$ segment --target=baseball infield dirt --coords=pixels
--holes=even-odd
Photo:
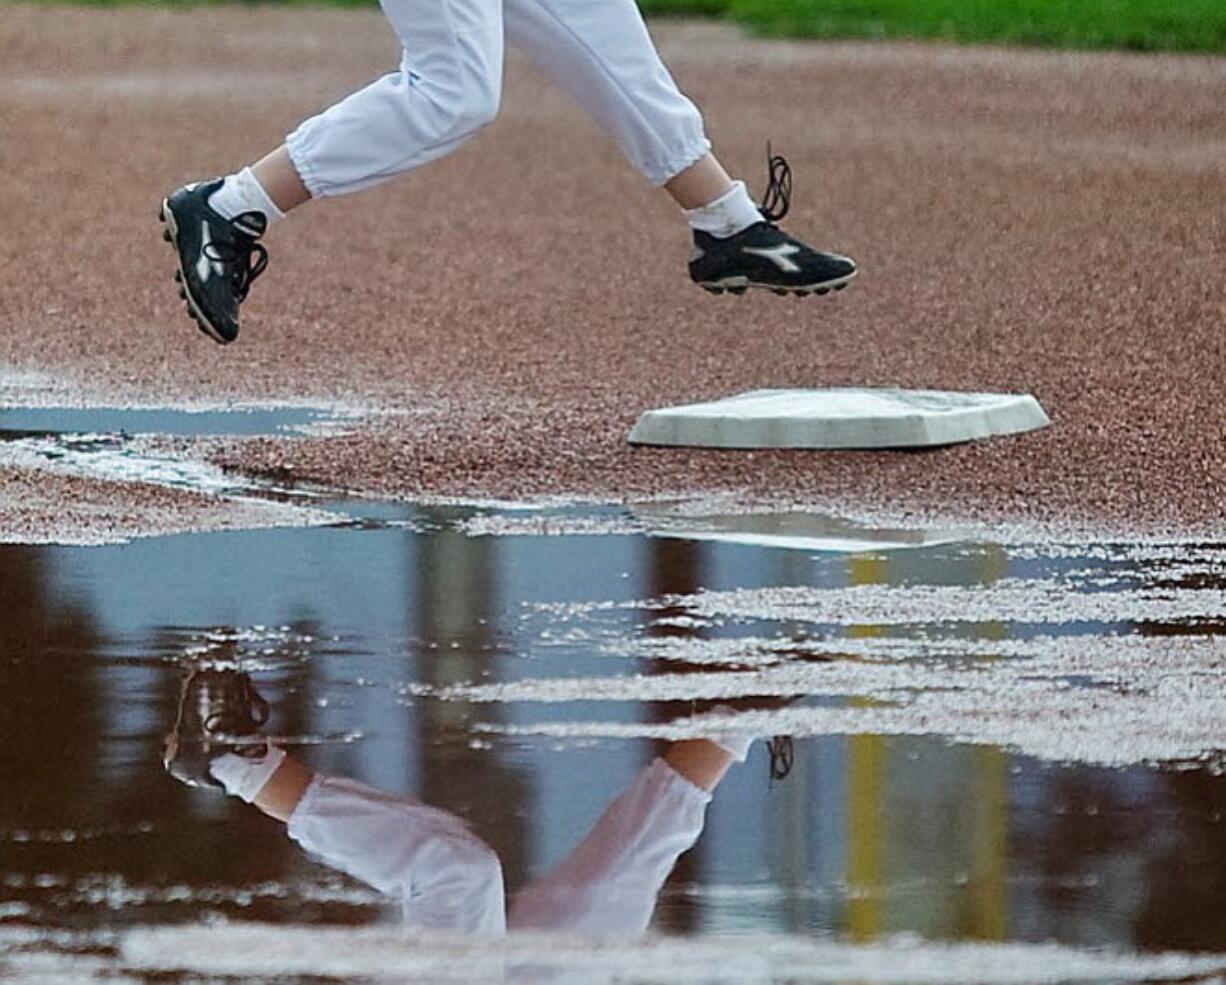
[[[579,111],[522,60],[510,60],[502,118],[458,155],[364,195],[312,204],[270,233],[271,266],[250,297],[240,341],[223,349],[199,334],[180,308],[155,213],[162,194],[181,182],[230,170],[261,155],[302,118],[396,64],[395,38],[377,13],[293,8],[81,9],[14,6],[0,20],[1,363],[12,372],[45,372],[79,400],[167,404],[292,398],[363,406],[376,413],[350,435],[229,441],[213,455],[224,464],[388,496],[580,494],[612,499],[646,494],[724,490],[807,503],[1024,522],[1076,521],[1118,530],[1221,531],[1226,480],[1226,335],[1226,59],[965,49],[915,44],[802,44],[750,41],[725,26],[662,23],[655,33],[679,83],[703,106],[718,153],[760,191],[767,138],[795,167],[797,191],[790,231],[859,260],[863,274],[850,290],[828,298],[710,297],[687,282],[687,229],[664,193],[644,185]],[[624,435],[642,409],[758,387],[856,384],[1033,391],[1055,424],[1027,436],[925,453],[748,453],[631,449]]]

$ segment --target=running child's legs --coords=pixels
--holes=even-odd
[[[270,222],[312,198],[363,190],[454,151],[497,115],[500,100],[504,54],[502,0],[381,0],[382,10],[403,45],[400,69],[384,76],[296,127],[283,144],[248,170],[231,177],[211,202],[227,218],[250,209],[266,213]],[[265,193],[277,210],[273,213],[259,201]]]
[[[527,54],[559,87],[571,95],[616,142],[630,163],[650,182],[664,187],[697,227],[728,235],[762,220],[743,183],[734,181],[711,151],[700,111],[678,88],[659,55],[635,0],[504,0],[507,41]],[[715,206],[711,214],[694,214]]]
[[[661,186],[705,157],[711,151],[701,116],[693,103],[680,92],[662,62],[634,0],[504,0],[507,42],[525,52],[559,87],[569,94],[616,142],[633,166],[652,183]]]
[[[403,43],[402,67],[300,125],[282,146],[252,167],[254,175],[282,214],[314,197],[359,191],[453,151],[497,114],[501,84],[504,32],[613,137],[631,164],[651,182],[665,187],[683,209],[698,209],[730,193],[735,184],[711,152],[699,111],[678,89],[661,60],[633,0],[385,0],[382,9]]]
[[[501,93],[503,60],[503,26],[501,0],[382,0],[383,12],[397,34],[403,49],[400,68],[303,123],[287,139],[286,148],[306,189],[315,197],[342,194],[367,188],[452,152],[497,115]]]
[[[663,187],[685,211],[699,209],[728,194],[734,187],[734,182],[714,155],[709,153],[696,163],[668,181]],[[286,213],[310,200],[313,196],[303,183],[286,146],[282,145],[250,167],[251,171],[282,214]]]
[[[257,241],[288,211],[313,197],[344,194],[368,188],[454,151],[497,114],[500,99],[505,32],[612,135],[627,158],[649,181],[666,188],[684,210],[695,240],[689,261],[690,279],[712,293],[743,293],[751,287],[801,295],[825,294],[844,288],[857,273],[853,260],[818,251],[778,229],[790,202],[790,171],[782,158],[772,158],[767,197],[778,205],[759,210],[743,182],[733,181],[711,152],[700,113],[678,89],[661,61],[634,0],[382,0],[383,9],[404,45],[401,67],[300,125],[279,148],[252,167],[222,179],[184,186],[164,198],[159,214],[179,265],[175,275],[188,314],[215,342],[230,343],[239,335],[240,308],[267,265],[267,249]]]
[[[306,203],[312,198],[290,156],[287,146],[283,144],[250,167],[252,175],[259,183],[280,212],[284,214]]]

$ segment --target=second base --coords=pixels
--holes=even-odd
[[[716,401],[652,410],[643,414],[628,437],[635,444],[747,449],[786,448],[809,449],[856,449],[919,448],[953,444],[994,436],[1020,433],[1047,426],[1051,422],[1036,399],[1030,395],[871,388],[841,388],[833,389],[774,389],[749,391]]]

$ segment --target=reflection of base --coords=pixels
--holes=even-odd
[[[823,552],[851,553],[926,547],[969,539],[970,532],[957,530],[883,529],[864,527],[836,517],[796,512],[740,514],[688,515],[663,507],[637,506],[632,509],[636,519],[643,524],[648,535],[654,536]]]

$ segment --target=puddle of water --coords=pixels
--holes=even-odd
[[[336,418],[332,413],[317,409],[290,407],[243,409],[223,411],[179,411],[166,409],[72,408],[25,408],[7,407],[0,410],[0,441],[21,437],[77,434],[207,436],[247,436],[296,433],[330,423]]]
[[[384,895],[311,859],[273,822],[238,802],[179,786],[160,769],[161,737],[175,718],[181,672],[191,666],[241,666],[274,707],[272,728],[307,765],[453,811],[495,850],[512,894],[550,872],[670,740],[694,734],[696,702],[731,701],[731,731],[795,736],[795,768],[784,782],[770,782],[764,742],[716,790],[697,841],[658,885],[630,879],[667,942],[644,947],[508,944],[534,981],[1125,981],[1209,977],[1226,972],[1226,778],[1221,775],[1226,741],[1226,546],[1212,545],[1003,546],[797,516],[688,516],[685,509],[412,507],[328,502],[337,526],[169,537],[117,547],[0,546],[0,971],[13,981],[180,971],[266,981],[281,975],[390,978],[505,980],[505,954],[482,945],[387,936],[398,911]],[[125,438],[145,426],[128,416],[113,418],[0,415],[10,446],[28,441],[114,479],[126,459],[164,485],[204,483],[185,463],[141,459]],[[170,421],[163,414],[147,424],[160,433],[230,434],[245,421]],[[258,431],[312,422],[266,416]],[[218,920],[261,921],[256,931]]]
[[[108,968],[147,968],[189,953],[194,974],[223,974],[206,959],[229,939],[160,937],[145,928],[229,918],[283,925],[283,971],[294,974],[301,925],[383,925],[397,914],[384,896],[311,860],[273,823],[240,803],[179,786],[160,770],[160,738],[174,717],[182,668],[217,663],[245,667],[274,707],[273,727],[309,766],[418,798],[461,816],[497,851],[511,893],[551,870],[662,747],[657,738],[686,734],[694,700],[764,695],[800,698],[786,707],[744,709],[735,727],[796,734],[796,765],[787,781],[771,783],[762,742],[716,791],[701,835],[660,886],[652,927],[715,957],[730,932],[808,949],[794,962],[727,972],[703,963],[710,981],[804,980],[929,981],[914,968],[960,968],[940,950],[908,963],[892,952],[896,935],[989,947],[982,981],[1048,981],[1080,966],[1083,980],[1146,980],[1141,966],[1084,968],[1085,951],[1226,953],[1226,782],[1221,775],[1226,550],[1101,545],[1088,551],[962,543],[847,554],[628,533],[472,536],[496,510],[345,505],[349,527],[191,535],[102,548],[0,547],[0,684],[6,697],[0,724],[0,930],[35,935],[11,946],[0,934],[0,966],[19,971],[32,953],[62,972],[71,948],[90,950]],[[1007,944],[1059,943],[1053,966],[1010,977]],[[360,936],[336,945],[347,960],[339,977],[374,973]],[[650,950],[607,961],[629,980],[650,967]],[[614,509],[552,513],[614,524],[635,518]],[[403,968],[424,972],[441,950],[404,953]],[[107,942],[55,944],[55,931],[112,936]],[[567,964],[560,980],[591,981],[590,954],[581,970]],[[247,976],[276,974],[247,950]],[[840,977],[815,970],[837,958]],[[831,954],[831,940],[862,946]]]
[[[763,935],[714,935],[700,939],[668,938],[637,946],[605,941],[597,949],[565,940],[515,939],[491,943],[353,928],[285,928],[264,924],[151,928],[112,935],[61,934],[56,943],[63,951],[71,948],[73,965],[82,981],[95,972],[114,982],[112,964],[104,955],[116,953],[131,972],[165,976],[165,968],[206,974],[208,981],[224,980],[430,982],[563,982],[644,985],[651,983],[835,983],[867,981],[913,985],[1019,985],[1032,982],[1127,982],[1214,981],[1222,960],[1214,956],[1178,954],[1130,955],[1049,945],[932,944],[906,938],[868,946]],[[11,939],[14,950],[30,942],[23,934],[6,935],[0,927],[0,954]],[[46,980],[25,976],[11,966],[8,981],[29,982]],[[27,952],[15,955],[17,967],[32,962]]]
[[[191,412],[162,409],[142,410],[103,408],[47,408],[5,408],[0,411],[0,451],[13,466],[48,465],[78,476],[105,481],[147,483],[167,488],[232,498],[315,498],[313,493],[226,472],[207,462],[151,450],[143,440],[152,437],[292,436],[336,428],[340,423],[336,415],[316,409],[288,407]]]

